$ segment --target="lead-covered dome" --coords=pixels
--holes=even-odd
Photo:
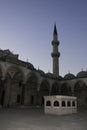
[[[53,73],[48,72],[47,74],[46,72],[46,76],[47,76],[51,78],[55,77],[54,76]]]
[[[48,72],[47,74],[46,72],[46,76],[50,78],[55,79],[62,80],[64,78],[61,76],[56,76],[52,73]]]
[[[59,80],[63,80],[63,78],[60,74],[58,77]]]
[[[37,71],[42,75],[45,75],[45,72],[42,70],[38,69]]]
[[[87,71],[79,71],[81,72],[77,73],[77,78],[87,77]]]
[[[64,78],[64,79],[69,80],[70,79],[74,79],[75,77],[75,75],[71,73],[69,73],[65,75]]]

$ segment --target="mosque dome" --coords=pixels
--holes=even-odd
[[[44,71],[43,71],[39,69],[37,70],[41,75],[45,75]]]
[[[46,76],[50,78],[55,79],[62,80],[63,78],[63,77],[59,75],[60,76],[56,76],[52,73],[48,72],[47,74],[46,72]]]
[[[65,75],[64,78],[64,79],[69,80],[70,79],[74,79],[75,77],[75,75],[71,73],[69,73]]]
[[[77,78],[87,77],[87,71],[82,71],[84,70],[80,71],[78,74],[77,72]]]
[[[63,77],[59,75],[58,78],[59,80],[63,80]]]
[[[52,73],[48,72],[47,74],[46,72],[46,76],[50,77],[51,78],[55,77],[54,76]]]
[[[32,64],[28,62],[27,65],[28,68],[33,69],[34,69],[34,68],[33,64]]]

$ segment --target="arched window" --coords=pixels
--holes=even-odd
[[[62,101],[62,107],[65,107],[65,101]]]
[[[68,108],[69,107],[71,106],[71,102],[69,100],[67,103]]]
[[[51,106],[51,101],[47,101],[46,104],[46,106]]]
[[[75,101],[72,101],[72,106],[75,106]]]
[[[58,107],[59,105],[59,101],[55,101],[54,104],[55,107]]]

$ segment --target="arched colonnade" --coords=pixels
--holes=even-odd
[[[72,86],[70,83],[70,82],[63,81],[63,82],[52,79],[46,77],[42,77],[37,71],[28,71],[30,70],[24,71],[23,69],[19,68],[16,66],[12,66],[8,67],[4,73],[3,75],[3,71],[1,65],[0,67],[0,105],[7,107],[12,106],[18,106],[22,105],[29,106],[35,105],[34,106],[38,105],[43,106],[44,102],[44,100],[43,96],[52,95],[63,95],[72,96],[72,95],[77,97],[78,106],[85,105],[83,106],[87,105],[87,85],[84,81],[80,79],[81,80],[75,80],[73,87]],[[26,74],[24,73],[27,72]],[[4,79],[3,77],[4,74]]]

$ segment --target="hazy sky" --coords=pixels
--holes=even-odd
[[[59,50],[61,54],[60,59],[60,75],[64,76],[68,72],[72,73],[76,75],[79,71],[83,70],[87,70],[87,0],[0,0],[0,48],[4,50],[5,49],[9,49],[15,54],[19,54],[19,59],[26,61],[28,58],[28,62],[32,63],[36,69],[41,69],[46,72],[50,71],[51,73],[52,71],[52,60],[51,56],[52,48],[51,42],[53,38],[53,31],[54,23],[56,22],[58,34],[59,42],[60,40]]]

